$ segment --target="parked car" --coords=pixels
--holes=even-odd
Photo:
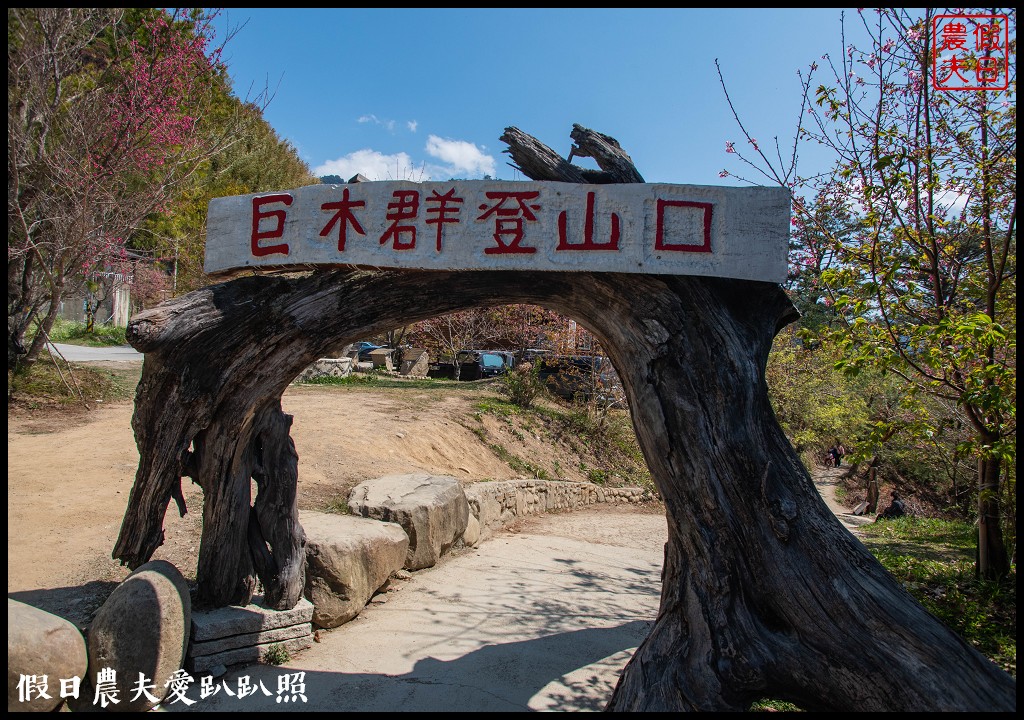
[[[520,362],[526,362],[531,363],[535,362],[538,358],[546,356],[552,356],[553,352],[549,350],[536,348],[527,348],[526,350],[522,351],[518,354],[517,364]]]
[[[505,373],[508,369],[505,358],[496,352],[475,350],[463,350],[458,353],[457,358],[460,368],[459,380],[475,380],[499,376]]]
[[[492,354],[501,357],[505,365],[506,371],[511,370],[516,364],[515,355],[512,351],[494,350],[488,350],[484,351],[480,351],[488,354]]]

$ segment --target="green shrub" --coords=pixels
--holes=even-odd
[[[263,663],[271,665],[282,665],[290,660],[290,655],[283,645],[279,644],[273,644],[268,647],[263,656]]]
[[[546,389],[538,376],[538,365],[529,363],[521,363],[503,376],[503,381],[501,385],[501,392],[514,404],[523,408],[530,408],[538,396]]]

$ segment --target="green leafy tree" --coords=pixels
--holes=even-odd
[[[1008,91],[936,91],[933,82],[932,10],[919,17],[893,9],[862,18],[873,44],[866,50],[848,49],[839,63],[830,62],[836,85],[818,87],[815,138],[840,154],[837,172],[828,184],[845,200],[838,206],[861,217],[863,227],[853,238],[834,238],[844,267],[824,273],[823,281],[832,287],[845,323],[842,339],[851,352],[846,368],[877,367],[900,378],[910,395],[952,403],[963,411],[975,433],[963,449],[978,462],[979,572],[986,578],[1000,578],[1010,571],[1000,509],[1007,473],[1015,464],[1015,241],[1016,173],[1015,95]],[[922,401],[919,410],[924,417],[934,405]],[[1015,13],[1009,13],[1011,37],[1015,37]]]
[[[786,284],[787,291],[801,315],[800,323],[802,341],[813,346],[818,344],[817,336],[828,329],[836,327],[839,318],[835,306],[836,297],[831,288],[822,281],[823,273],[839,266],[840,260],[836,250],[836,238],[845,238],[856,231],[859,223],[847,210],[836,205],[827,193],[823,192],[812,202],[806,202],[798,196],[794,198],[795,211],[792,221],[793,225],[789,251],[789,271]]]
[[[205,231],[208,205],[212,198],[320,184],[289,141],[281,139],[261,115],[268,101],[263,95],[255,102],[246,102],[230,94],[230,87],[225,83],[211,98],[210,133],[220,134],[231,128],[232,141],[224,145],[200,165],[175,200],[165,211],[151,215],[133,236],[130,243],[134,249],[161,261],[170,270],[172,294],[177,295],[210,283],[212,279],[203,272],[205,252]]]
[[[1009,90],[942,91],[935,88],[934,65],[933,10],[880,9],[859,11],[858,21],[869,39],[863,49],[845,43],[841,58],[823,57],[832,78],[815,88],[814,101],[801,108],[800,135],[833,150],[837,159],[833,174],[815,181],[793,183],[816,194],[815,213],[796,202],[796,218],[826,240],[837,262],[821,271],[822,288],[833,299],[839,325],[828,337],[845,348],[846,357],[838,364],[851,374],[871,368],[897,378],[917,422],[881,422],[874,436],[877,441],[917,440],[949,423],[950,410],[961,413],[972,431],[957,453],[976,462],[979,535],[978,573],[989,579],[1007,575],[1010,561],[1004,530],[1013,538],[1015,524],[1000,511],[1015,493],[1015,237],[1016,183],[1015,84],[1016,12],[1007,10]],[[830,216],[855,220],[854,231],[839,233],[822,219]],[[750,134],[746,137],[757,153],[752,164],[767,160]],[[806,99],[813,85],[810,75],[803,79]],[[969,72],[978,58],[965,57],[965,67]],[[790,177],[769,171],[768,176],[790,182]],[[980,21],[969,21],[969,38]]]
[[[865,434],[871,415],[870,400],[871,394],[866,387],[866,377],[853,381],[834,366],[842,356],[839,348],[827,345],[813,347],[799,341],[797,329],[790,329],[778,335],[769,358],[767,380],[775,414],[797,452],[809,454],[811,462],[820,460],[824,449],[839,440],[852,451],[857,439]]]

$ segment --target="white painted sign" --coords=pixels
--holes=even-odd
[[[213,199],[208,212],[205,271],[212,274],[236,269],[340,265],[449,270],[531,270],[647,273],[712,276],[782,283],[786,279],[791,194],[783,188],[737,188],[664,184],[621,184],[593,185],[553,182],[456,181],[420,183],[391,181],[309,186],[298,189]]]

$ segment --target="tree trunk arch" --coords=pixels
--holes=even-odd
[[[653,274],[535,271],[318,270],[293,276],[250,277],[206,288],[137,315],[128,330],[129,341],[145,355],[133,421],[140,462],[114,556],[133,568],[147,561],[163,540],[163,515],[172,497],[181,504],[181,475],[191,476],[204,490],[204,520],[199,562],[199,601],[215,605],[249,602],[258,576],[273,607],[292,607],[301,594],[304,540],[296,508],[298,460],[280,400],[289,383],[310,363],[349,342],[471,305],[538,304],[575,318],[597,336],[623,382],[641,449],[667,510],[669,530],[658,619],[617,682],[608,711],[743,711],[764,696],[790,701],[808,711],[946,711],[1016,710],[1016,682],[919,605],[829,511],[770,409],[765,371],[774,335],[799,315],[778,284]],[[644,181],[616,139],[574,124],[568,160],[514,126],[501,135],[514,166],[533,180],[603,183]],[[594,158],[600,172],[570,164],[573,156]],[[250,496],[251,478],[259,485],[255,506]]]
[[[769,402],[764,372],[773,337],[798,315],[780,286],[771,283],[681,276],[511,271],[445,272],[438,271],[325,269],[303,274],[249,276],[202,289],[135,316],[127,331],[132,345],[146,354],[133,423],[141,460],[113,557],[134,568],[147,561],[163,539],[162,520],[170,499],[181,497],[180,478],[188,475],[204,489],[204,521],[198,568],[199,602],[218,606],[247,603],[259,576],[271,605],[291,608],[301,595],[304,540],[295,505],[298,460],[280,400],[289,383],[311,362],[365,336],[472,305],[538,304],[577,319],[598,337],[622,378],[638,439],[667,511],[668,529],[660,611],[653,629],[625,669],[607,709],[621,711],[744,710],[762,696],[788,700],[807,710],[1015,710],[1015,681],[922,608],[829,511],[778,423]],[[260,488],[253,506],[250,479]]]

